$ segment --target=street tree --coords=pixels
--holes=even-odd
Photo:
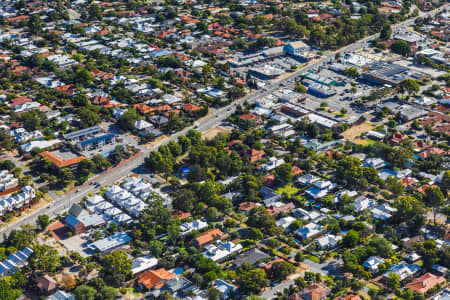
[[[37,223],[41,229],[41,230],[45,230],[49,224],[50,222],[49,216],[47,215],[39,215],[37,221]]]
[[[441,207],[442,208],[445,204],[445,199],[443,194],[439,187],[427,187],[425,190],[425,201],[431,206],[433,210],[434,219],[434,223],[436,226],[436,217],[437,213]]]

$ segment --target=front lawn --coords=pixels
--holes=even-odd
[[[289,197],[291,197],[295,195],[299,192],[299,189],[295,187],[290,183],[291,184],[288,184],[283,187],[278,188],[275,192],[279,194],[285,194]]]

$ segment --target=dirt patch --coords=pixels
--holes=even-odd
[[[218,135],[218,134],[223,133],[221,134],[226,134],[230,133],[230,131],[220,126],[217,126],[205,132],[202,137],[204,139],[211,139]]]
[[[351,141],[374,128],[374,125],[368,122],[364,122],[360,124],[353,126],[344,132],[343,131],[342,135],[346,140]]]
[[[65,225],[60,221],[56,221],[56,222],[50,225],[49,225],[48,229],[52,234],[53,237],[57,240],[62,240],[67,238],[68,237],[67,232],[65,228]]]

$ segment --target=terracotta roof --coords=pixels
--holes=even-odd
[[[155,270],[150,270],[146,271],[142,277],[138,280],[138,284],[139,283],[146,287],[144,288],[151,289],[159,289],[165,285],[166,281],[175,277],[177,276],[173,273],[168,272],[166,269],[162,268],[159,269]]]
[[[425,190],[429,187],[437,187],[437,185],[428,185],[426,184],[422,186],[417,189],[417,192],[421,192],[419,193],[425,194]]]
[[[242,211],[248,212],[252,210],[254,208],[259,206],[256,203],[252,202],[244,202],[239,205],[239,210]]]
[[[399,133],[401,132],[395,132],[397,133],[393,133],[391,137],[391,140],[395,142],[400,142],[408,138],[408,135],[404,134]]]
[[[410,178],[406,177],[401,179],[401,183],[406,187],[409,187],[415,185],[417,182],[417,180],[413,178]]]
[[[259,121],[260,119],[259,117],[252,114],[246,113],[248,114],[244,114],[240,116],[240,119],[243,120],[247,120],[251,119],[252,120]]]
[[[10,106],[14,106],[19,105],[33,101],[32,100],[32,99],[26,96],[21,96],[11,100],[9,104]]]
[[[188,218],[192,216],[190,212],[184,212],[180,210],[177,211],[173,213],[173,217],[178,217],[179,220],[182,220]]]
[[[79,156],[68,160],[63,160],[52,153],[48,151],[43,151],[45,152],[40,153],[40,156],[49,160],[53,163],[56,167],[61,168],[67,167],[72,165],[80,163],[82,160],[87,159],[83,156]]]
[[[141,114],[146,114],[151,112],[154,110],[151,107],[143,103],[141,103],[133,105],[133,108],[137,109]]]
[[[318,300],[326,298],[331,292],[331,290],[326,286],[321,283],[315,283],[305,288],[302,292],[295,294],[291,295],[290,299],[292,300],[303,299],[314,300]]]
[[[210,243],[217,239],[221,239],[223,235],[223,233],[220,229],[214,228],[213,228],[201,234],[200,236],[193,240],[193,241],[196,245],[201,247],[202,246]]]
[[[265,154],[264,150],[260,150],[252,149],[250,151],[250,160],[251,162],[255,162],[261,160]]]
[[[441,149],[436,147],[433,147],[426,150],[419,154],[418,155],[420,158],[425,159],[430,156],[434,154],[440,155],[444,155],[444,156],[448,154],[447,152]]]
[[[193,104],[186,104],[182,106],[182,109],[189,111],[196,111],[202,109],[198,106]]]
[[[445,278],[441,276],[436,276],[430,273],[426,273],[420,277],[416,278],[413,279],[411,283],[406,284],[406,288],[423,293],[425,293],[434,287],[438,284],[441,284],[445,282]]]
[[[41,290],[47,292],[49,292],[57,288],[57,283],[54,279],[47,275],[45,275],[40,277],[39,277],[36,279],[37,283],[37,287]]]

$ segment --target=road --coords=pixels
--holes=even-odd
[[[133,172],[137,172],[142,173],[142,165],[146,156],[161,145],[167,144],[170,141],[175,140],[180,136],[185,135],[190,129],[194,129],[203,133],[219,125],[235,111],[235,105],[242,104],[246,101],[252,104],[255,100],[266,96],[272,93],[284,83],[289,82],[311,70],[316,68],[325,63],[332,58],[338,53],[342,54],[360,49],[379,35],[375,34],[335,51],[326,52],[321,59],[311,63],[279,81],[275,81],[269,84],[266,91],[258,91],[250,94],[225,107],[213,111],[213,113],[202,119],[191,126],[181,131],[166,138],[156,145],[148,148],[140,147],[144,154],[113,171],[91,179],[90,181],[97,181],[103,186],[109,185],[125,177]],[[36,210],[14,223],[0,229],[0,242],[3,238],[4,234],[8,235],[12,229],[19,229],[21,225],[29,223],[35,224],[38,215],[46,214],[52,217],[62,213],[69,208],[71,204],[78,203],[86,196],[90,193],[95,193],[98,189],[91,185],[87,185],[78,191],[72,191],[62,196],[56,195],[54,201],[48,206]],[[415,18],[413,18],[391,27],[397,29],[409,26],[414,23]],[[420,16],[433,15],[447,7],[448,3],[442,7],[432,12],[418,14]]]

